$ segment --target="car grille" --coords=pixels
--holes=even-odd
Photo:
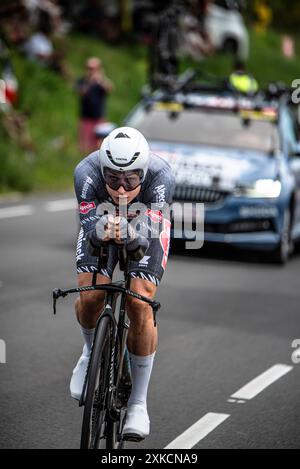
[[[198,186],[183,186],[177,185],[175,189],[174,198],[175,201],[188,201],[204,203],[212,203],[222,202],[229,194],[228,192],[206,188],[202,188]]]
[[[275,231],[273,220],[266,219],[258,220],[252,220],[243,220],[226,224],[217,224],[205,223],[204,230],[205,232],[210,233],[230,234],[239,233],[264,232],[265,231]]]

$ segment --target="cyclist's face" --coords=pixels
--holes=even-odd
[[[140,185],[142,181],[142,177],[143,173],[141,170],[132,170],[120,172],[109,168],[104,168],[103,171],[104,180],[111,189],[117,191],[120,186],[123,186],[126,192],[132,191]]]
[[[115,203],[118,204],[129,204],[139,193],[141,189],[141,185],[140,185],[133,190],[129,191],[126,191],[123,186],[121,186],[116,190],[110,188],[107,183],[106,186],[107,191],[112,198]]]

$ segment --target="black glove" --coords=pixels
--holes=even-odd
[[[97,222],[94,229],[93,229],[86,234],[86,240],[88,252],[93,256],[98,256],[99,254],[99,248],[108,242],[106,241],[108,240],[104,241],[104,240],[107,235],[106,231],[104,230],[107,228],[108,222],[108,215],[103,215]]]
[[[124,238],[124,243],[127,252],[130,258],[134,259],[136,261],[140,261],[144,256],[149,246],[149,242],[147,238],[137,233],[131,224],[123,217],[121,217],[120,225],[121,238],[125,237]]]

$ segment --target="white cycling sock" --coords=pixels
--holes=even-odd
[[[95,328],[91,329],[87,329],[85,328],[80,324],[79,324],[80,326],[83,337],[84,337],[85,345],[83,352],[85,355],[89,355],[92,345],[94,338]]]
[[[130,353],[130,360],[132,379],[132,389],[128,404],[129,405],[137,404],[142,406],[147,407],[147,393],[153,365],[155,355],[155,351],[152,355],[146,356],[138,356]]]

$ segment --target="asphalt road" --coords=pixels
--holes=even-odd
[[[140,444],[127,444],[131,448],[148,448],[183,447],[182,434],[196,424],[184,437],[186,447],[203,448],[300,448],[300,394],[300,365],[292,362],[292,341],[300,338],[299,313],[300,292],[299,283],[300,257],[296,254],[285,268],[260,263],[252,255],[205,248],[199,253],[171,255],[158,296],[163,305],[159,313],[159,346],[149,392],[149,409],[152,430],[150,436]],[[0,203],[0,362],[0,385],[0,448],[78,448],[82,411],[69,395],[69,378],[82,348],[82,339],[74,317],[72,298],[60,301],[56,318],[52,315],[51,292],[54,287],[66,288],[75,284],[74,255],[76,219],[70,204],[49,205],[48,201],[71,198],[72,194],[58,194],[43,197]]]

